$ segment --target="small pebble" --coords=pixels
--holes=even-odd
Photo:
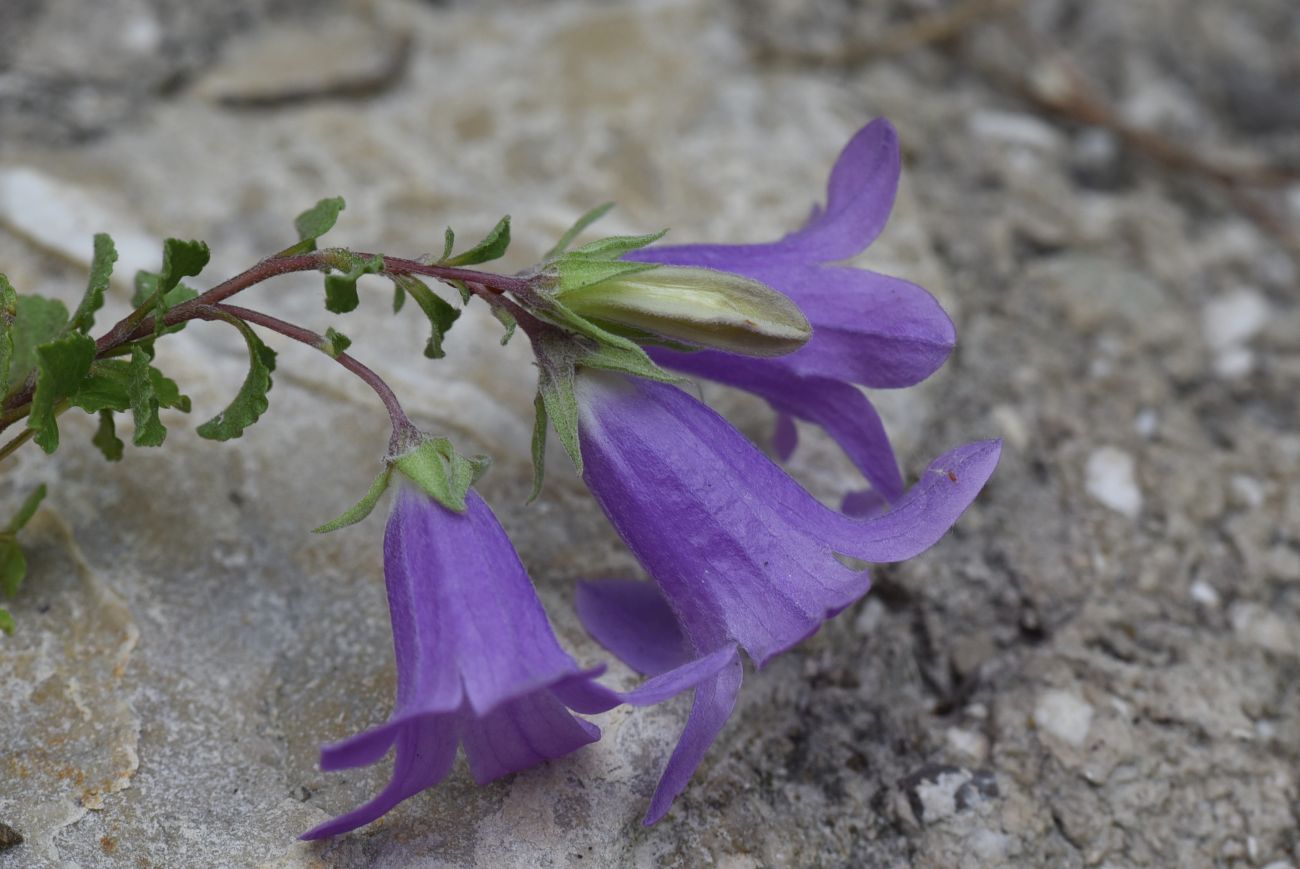
[[[1101,504],[1130,518],[1136,518],[1142,509],[1142,494],[1136,483],[1134,459],[1127,453],[1115,447],[1103,447],[1094,451],[1088,458],[1085,472],[1087,491]]]
[[[1050,690],[1042,694],[1035,705],[1034,720],[1039,728],[1074,748],[1082,748],[1086,741],[1094,715],[1093,707],[1078,695],[1071,692],[1060,690]]]

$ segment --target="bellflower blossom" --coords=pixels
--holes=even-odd
[[[479,785],[567,754],[599,738],[599,728],[570,714],[561,694],[597,675],[603,668],[583,671],[558,643],[519,557],[489,507],[472,488],[467,494],[465,514],[454,513],[405,483],[390,516],[384,542],[385,574],[397,664],[397,707],[387,723],[321,750],[321,768],[328,771],[374,764],[397,746],[391,783],[373,800],[306,833],[302,838],[315,839],[346,832],[375,820],[403,800],[440,782],[451,770],[458,744],[463,744],[472,776]]]
[[[827,265],[856,256],[881,233],[891,210],[901,172],[897,134],[887,120],[877,119],[860,130],[843,149],[830,175],[826,207],[815,210],[803,228],[776,242],[759,244],[659,246],[628,253],[627,259],[670,265],[706,267],[751,278],[778,290],[796,303],[813,326],[812,338],[799,351],[776,358],[753,359],[718,350],[684,353],[655,348],[649,354],[663,366],[751,391],[768,401],[778,414],[776,448],[787,459],[797,443],[792,416],[820,425],[837,441],[881,498],[891,502],[903,493],[903,480],[879,416],[868,399],[853,384],[885,389],[911,386],[930,376],[946,359],[956,342],[953,325],[937,301],[925,290],[904,280],[864,269]]]
[[[650,676],[708,658],[709,665],[695,664],[700,679],[686,727],[651,801],[645,823],[658,821],[683,789],[730,714],[741,684],[740,648],[760,666],[815,632],[823,622],[867,593],[869,573],[846,567],[836,553],[871,562],[907,560],[936,543],[969,505],[996,467],[1001,442],[985,441],[962,446],[934,460],[917,483],[880,516],[855,519],[822,505],[714,411],[674,386],[614,374],[582,372],[576,380],[585,482],[619,533],[655,583],[607,581],[582,585],[578,597],[579,614],[592,636],[630,666]]]

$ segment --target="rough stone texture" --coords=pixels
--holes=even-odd
[[[1288,866],[1300,860],[1300,487],[1300,320],[1295,262],[1207,179],[1138,156],[1109,132],[1038,115],[1005,78],[1031,45],[1062,44],[1123,116],[1229,161],[1296,159],[1300,18],[1287,0],[1075,4],[1034,0],[943,45],[882,57],[889,33],[947,4],[686,0],[632,4],[228,3],[3,3],[0,26],[0,265],[20,289],[75,297],[96,227],[129,239],[129,268],[148,266],[151,239],[202,236],[214,246],[213,281],[288,243],[293,214],[324,194],[349,199],[335,239],[412,255],[439,247],[444,221],[470,237],[510,210],[518,239],[506,266],[523,267],[581,210],[612,197],[611,231],[673,227],[676,239],[764,239],[799,222],[846,135],[874,114],[893,118],[905,143],[905,187],[893,222],[865,261],[930,286],[952,310],[962,342],[947,368],[922,388],[880,397],[907,469],[960,441],[1001,434],[1008,446],[996,479],[950,537],[921,559],[881,570],[874,593],[746,683],[735,717],[668,819],[647,831],[638,819],[686,711],[682,704],[602,716],[603,742],[569,759],[480,790],[462,770],[365,831],[322,845],[295,844],[296,833],[372,794],[384,771],[321,774],[315,748],[384,718],[394,682],[379,565],[379,520],[323,539],[305,533],[365,488],[385,441],[384,421],[369,394],[310,352],[284,344],[270,415],[235,446],[205,444],[177,417],[165,447],[107,466],[89,445],[90,423],[68,417],[65,449],[52,461],[26,451],[4,465],[3,503],[45,480],[53,493],[30,530],[32,576],[13,606],[20,632],[0,641],[0,819],[26,840],[0,853],[0,866],[1000,866]],[[343,327],[427,426],[498,459],[483,487],[520,547],[564,641],[586,662],[603,658],[569,612],[572,579],[636,569],[556,452],[547,495],[524,509],[532,376],[523,342],[497,347],[498,324],[474,310],[451,332],[447,362],[420,359],[423,327],[414,317],[391,318],[380,284]],[[195,399],[197,421],[219,408],[242,376],[239,343],[222,329],[198,325],[172,340],[164,362]],[[847,464],[825,440],[807,433],[791,470],[829,500],[856,485]],[[316,281],[288,279],[250,292],[249,303],[324,328]],[[756,439],[770,423],[756,402],[706,389]],[[1275,200],[1300,220],[1300,187],[1273,188]],[[412,52],[397,71],[364,54],[395,53],[408,37]],[[101,323],[126,309],[122,283]]]

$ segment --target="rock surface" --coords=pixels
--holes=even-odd
[[[800,647],[747,678],[735,716],[666,821],[647,831],[639,818],[686,713],[684,704],[599,716],[603,741],[566,760],[478,789],[463,770],[356,835],[308,846],[294,836],[375,792],[386,770],[320,773],[316,748],[385,718],[394,675],[380,569],[380,519],[322,539],[306,532],[361,493],[385,445],[385,420],[369,393],[314,354],[283,342],[271,413],[234,446],[199,441],[192,426],[220,408],[243,375],[240,344],[224,330],[197,325],[161,345],[165,366],[195,399],[194,419],[174,418],[166,446],[107,466],[89,444],[90,423],[68,416],[65,448],[52,460],[25,450],[2,466],[0,504],[48,481],[52,495],[30,528],[31,576],[12,608],[20,630],[0,644],[0,868],[68,866],[1288,866],[1300,863],[1300,406],[1300,320],[1295,262],[1269,229],[1208,178],[1143,156],[1108,130],[1061,121],[1021,98],[1006,66],[1051,84],[1028,47],[1063,43],[1120,115],[1232,165],[1297,159],[1300,143],[1294,99],[1300,24],[1290,3],[996,3],[937,44],[908,46],[917,21],[953,7],[925,0],[805,2],[489,3],[116,0],[17,2],[0,9],[0,267],[20,290],[76,298],[97,228],[119,236],[127,277],[164,235],[206,238],[215,256],[203,280],[217,281],[290,242],[292,216],[323,195],[347,197],[336,241],[415,256],[438,248],[447,221],[468,239],[510,211],[517,241],[505,266],[525,267],[584,209],[612,198],[611,232],[672,227],[675,240],[769,239],[799,224],[846,136],[876,114],[896,122],[905,148],[904,187],[891,226],[862,261],[930,287],[953,313],[961,344],[944,371],[920,388],[879,398],[907,471],[962,440],[1003,435],[1009,444],[994,482],[944,543],[909,564],[879,570],[876,591]],[[424,361],[421,323],[391,314],[380,283],[342,327],[425,425],[497,460],[482,487],[520,548],[563,640],[585,663],[604,659],[570,612],[573,579],[636,572],[557,451],[546,495],[525,509],[533,373],[521,341],[498,347],[499,324],[475,309],[450,333],[446,362]],[[858,485],[852,470],[827,440],[804,431],[791,471],[829,501]],[[249,302],[323,330],[319,283],[304,277],[252,290]],[[767,438],[771,419],[757,402],[706,389],[755,439]],[[101,324],[125,311],[130,286],[119,279]]]

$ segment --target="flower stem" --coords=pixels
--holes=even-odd
[[[193,308],[192,319],[217,320],[232,316],[270,330],[318,350],[330,357],[369,386],[378,396],[388,412],[394,430],[389,447],[395,450],[418,431],[403,409],[395,393],[377,373],[347,353],[329,354],[324,348],[328,343],[326,338],[314,332],[267,314],[243,307],[225,304],[212,304]]]

